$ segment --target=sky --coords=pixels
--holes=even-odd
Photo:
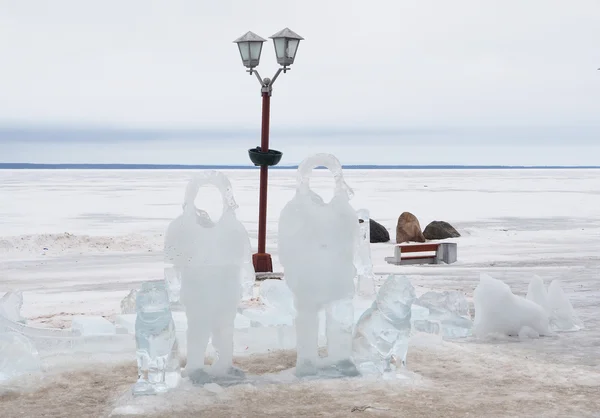
[[[271,99],[272,148],[279,146],[294,164],[313,151],[340,153],[347,163],[426,164],[600,164],[600,0],[452,0],[372,0],[234,1],[178,0],[76,0],[46,1],[0,0],[0,162],[95,162],[202,163],[220,158],[224,164],[246,162],[245,149],[258,145],[260,122],[260,89],[257,80],[246,73],[233,40],[249,30],[267,38],[286,26],[304,37],[291,71],[277,79]],[[278,67],[271,42],[264,45],[259,73],[270,78]],[[124,131],[119,134],[76,138],[55,135],[72,129]],[[40,131],[35,139],[11,133],[33,129]],[[130,132],[145,131],[141,139]],[[233,143],[240,152],[230,153]],[[182,129],[196,134],[177,134]]]

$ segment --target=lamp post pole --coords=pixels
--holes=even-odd
[[[260,165],[260,172],[259,210],[258,249],[257,253],[253,255],[253,264],[256,272],[272,272],[272,260],[270,254],[266,253],[266,231],[267,209],[268,179],[268,165]],[[262,114],[261,137],[261,153],[268,153],[269,147],[269,133],[270,111],[270,88],[267,92],[263,86],[262,97]]]
[[[270,37],[273,41],[278,62],[282,67],[278,69],[272,79],[261,77],[255,68],[259,63],[263,44],[266,40],[251,32],[247,33],[234,41],[238,46],[243,63],[250,75],[254,74],[261,85],[262,107],[261,140],[260,147],[248,150],[251,161],[260,168],[259,205],[258,248],[252,258],[255,272],[273,272],[271,254],[266,252],[267,195],[268,191],[268,167],[278,164],[282,156],[280,151],[269,149],[270,101],[273,85],[281,73],[290,70],[289,66],[293,64],[299,43],[303,38],[289,29],[286,28]]]

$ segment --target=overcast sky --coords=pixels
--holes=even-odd
[[[250,29],[265,38],[287,26],[303,36],[292,71],[278,78],[272,100],[272,126],[274,130],[313,129],[420,129],[462,127],[472,128],[521,127],[544,129],[559,126],[571,128],[569,137],[600,138],[600,0],[387,0],[306,0],[298,1],[230,0],[117,0],[0,0],[0,125],[55,124],[145,128],[258,129],[260,120],[260,94],[258,82],[246,73],[233,40]],[[259,69],[263,76],[271,76],[277,68],[272,43],[265,44]]]

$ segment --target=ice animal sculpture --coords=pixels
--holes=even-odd
[[[16,291],[12,292],[6,292],[0,300],[0,316],[1,316],[14,322],[21,323],[26,323],[26,319],[21,316],[21,310],[23,303],[23,296],[22,291]]]
[[[437,292],[431,291],[425,293],[415,301],[415,305],[426,308],[429,312],[425,321],[413,322],[413,324],[418,331],[429,332],[429,330],[439,330],[444,337],[451,338],[457,338],[469,336],[471,333],[473,324],[471,318],[469,304],[464,294],[457,291],[451,291]],[[430,323],[435,321],[440,326],[436,327]]]
[[[550,328],[554,331],[577,331],[584,328],[583,322],[577,316],[568,298],[561,287],[559,280],[553,280],[546,291],[543,281],[540,277],[534,276],[529,284],[528,291],[526,298],[541,306],[548,315],[550,323]]]
[[[359,245],[355,259],[355,265],[357,272],[357,281],[356,285],[358,294],[362,296],[373,296],[375,293],[375,289],[373,269],[370,244],[370,222],[369,211],[366,209],[359,209],[357,213],[359,221]]]
[[[547,312],[549,311],[548,302],[548,295],[542,279],[538,276],[534,276],[530,282],[528,287],[528,291],[526,295],[526,299],[536,303],[540,306]]]
[[[179,366],[178,349],[174,323],[170,309],[169,299],[164,281],[144,282],[136,297],[136,309],[137,313],[135,325],[135,336],[137,349],[138,379],[132,390],[135,395],[146,395],[164,392],[178,384],[179,376]]]
[[[509,286],[503,282],[481,273],[479,286],[474,290],[475,316],[473,333],[478,337],[485,337],[490,334],[502,334],[510,336],[518,336],[524,327],[530,328],[524,333],[530,336],[534,332],[540,335],[550,335],[548,315],[544,309],[536,303],[513,294]]]
[[[2,332],[0,335],[0,383],[22,376],[34,374],[41,372],[41,364],[38,353],[34,345],[25,336],[15,332]]]
[[[319,311],[326,309],[326,329],[328,356],[326,371],[344,375],[354,375],[359,374],[351,360],[352,344],[354,279],[356,272],[354,261],[359,235],[356,211],[348,204],[353,192],[344,181],[341,164],[334,155],[327,154],[317,154],[304,160],[298,168],[296,194],[283,209],[280,216],[278,236],[279,244],[279,258],[284,270],[285,280],[294,295],[294,301],[297,314],[295,321],[297,337],[296,376],[314,375],[318,373],[318,357]],[[334,195],[329,203],[325,203],[321,197],[310,189],[309,182],[313,169],[322,166],[328,168],[333,174],[335,185]]]
[[[415,299],[415,291],[411,283],[406,277],[391,274],[382,285],[371,307],[364,312],[358,321],[353,335],[353,356],[359,370],[365,374],[381,374],[392,371],[392,360],[395,360],[396,365],[405,365],[411,328],[411,315],[412,305]]]
[[[131,314],[136,313],[136,299],[138,290],[132,289],[128,294],[128,295],[123,298],[120,304],[121,310],[121,314]]]
[[[251,248],[247,231],[235,215],[237,205],[234,199],[230,182],[224,174],[216,171],[207,171],[192,179],[187,186],[182,214],[170,223],[165,238],[165,262],[172,265],[181,276],[181,301],[185,308],[188,320],[187,341],[187,364],[184,372],[194,383],[205,383],[211,381],[244,378],[243,371],[233,367],[233,344],[234,322],[237,311],[237,306],[242,296],[242,277],[247,276],[247,264],[251,258]],[[194,202],[202,185],[212,185],[218,188],[222,197],[223,209],[221,217],[214,222],[207,212],[196,208]],[[205,353],[211,334],[212,343],[219,357],[208,371],[204,367]]]

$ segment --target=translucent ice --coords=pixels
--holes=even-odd
[[[19,377],[27,375],[36,374],[41,371],[41,365],[38,353],[34,345],[30,342],[28,338],[15,332],[4,332],[0,334],[0,383]]]
[[[364,296],[373,296],[375,292],[374,278],[370,244],[370,226],[369,211],[366,209],[361,209],[357,211],[359,222],[359,238],[358,249],[355,256],[355,265],[357,272],[357,294]]]
[[[74,331],[79,332],[82,336],[99,335],[111,335],[116,333],[116,326],[102,316],[81,316],[73,316],[71,327]]]
[[[249,300],[254,297],[254,286],[256,278],[256,274],[254,268],[251,257],[242,264],[241,272],[242,278],[241,277],[242,289],[242,300]]]
[[[542,279],[538,276],[534,276],[531,281],[528,287],[528,291],[526,297],[526,299],[536,303],[540,306],[547,312],[549,312],[548,301],[548,295]]]
[[[428,320],[438,322],[441,333],[444,337],[453,338],[464,337],[470,335],[473,326],[470,315],[469,304],[464,294],[457,291],[453,291],[435,292],[431,291],[422,295],[415,303],[429,310]],[[421,332],[427,332],[422,323],[419,326]],[[437,330],[437,327],[430,326],[431,329]]]
[[[164,279],[167,285],[167,289],[171,306],[179,304],[180,300],[181,288],[181,272],[173,267],[164,267]]]
[[[164,280],[154,282],[144,282],[141,289],[137,294],[136,302],[137,314],[135,326],[135,335],[137,348],[138,380],[133,389],[133,393],[137,395],[155,394],[167,391],[169,387],[170,374],[178,374],[178,361],[175,327],[170,308],[169,298]]]
[[[136,289],[132,289],[125,298],[123,298],[120,304],[121,308],[121,313],[124,314],[132,314],[136,312],[136,301],[137,291]]]
[[[553,280],[549,286],[548,291],[548,305],[550,316],[550,324],[552,329],[556,331],[576,331],[584,328],[582,321],[577,316],[573,308],[571,303],[561,287],[559,280]]]
[[[474,292],[475,311],[474,334],[479,337],[484,337],[490,334],[501,334],[513,336],[518,336],[524,326],[528,327],[540,335],[550,335],[548,315],[542,307],[531,301],[513,294],[508,285],[483,273],[480,278],[480,282]]]
[[[224,174],[216,171],[207,171],[191,180],[186,190],[182,214],[170,223],[165,238],[165,261],[181,272],[181,301],[185,308],[188,320],[187,337],[187,363],[185,372],[194,382],[205,383],[210,380],[204,368],[204,358],[209,339],[212,334],[212,343],[219,357],[210,370],[210,376],[230,377],[236,379],[243,377],[243,373],[233,367],[233,333],[238,304],[242,296],[242,277],[244,266],[251,258],[251,248],[247,232],[235,214],[237,206],[233,196],[230,182]],[[220,218],[213,221],[206,211],[197,209],[194,202],[202,185],[213,185],[220,191],[222,198],[223,210]]]
[[[16,291],[14,292],[8,292],[4,294],[2,298],[0,298],[0,316],[15,322],[22,323],[26,323],[26,319],[21,316],[21,310],[23,302],[23,296],[21,291]]]
[[[368,310],[364,312],[356,325],[353,340],[353,353],[355,362],[361,372],[368,373],[384,373],[392,370],[392,360],[396,359],[395,364],[406,364],[406,357],[411,329],[411,308],[415,298],[415,291],[409,280],[405,277],[394,275],[390,275],[379,290],[376,299]]]
[[[351,300],[354,294],[354,280],[356,273],[354,262],[359,236],[356,212],[349,203],[353,191],[345,183],[340,162],[331,154],[317,154],[306,159],[300,164],[297,174],[297,186],[295,196],[286,204],[281,213],[279,223],[279,259],[284,268],[286,282],[294,295],[296,312],[297,352],[296,373],[301,376],[317,373],[319,312],[325,308],[328,340],[327,345],[329,359],[341,374],[357,374],[351,362],[353,310]],[[334,195],[329,203],[325,203],[321,197],[310,189],[309,181],[313,168],[324,166],[332,172],[335,183]]]
[[[294,296],[284,280],[278,280],[271,279],[265,280],[261,283],[259,290],[260,297],[262,302],[269,307],[275,309],[284,314],[289,314],[295,316],[296,312],[294,306]]]

